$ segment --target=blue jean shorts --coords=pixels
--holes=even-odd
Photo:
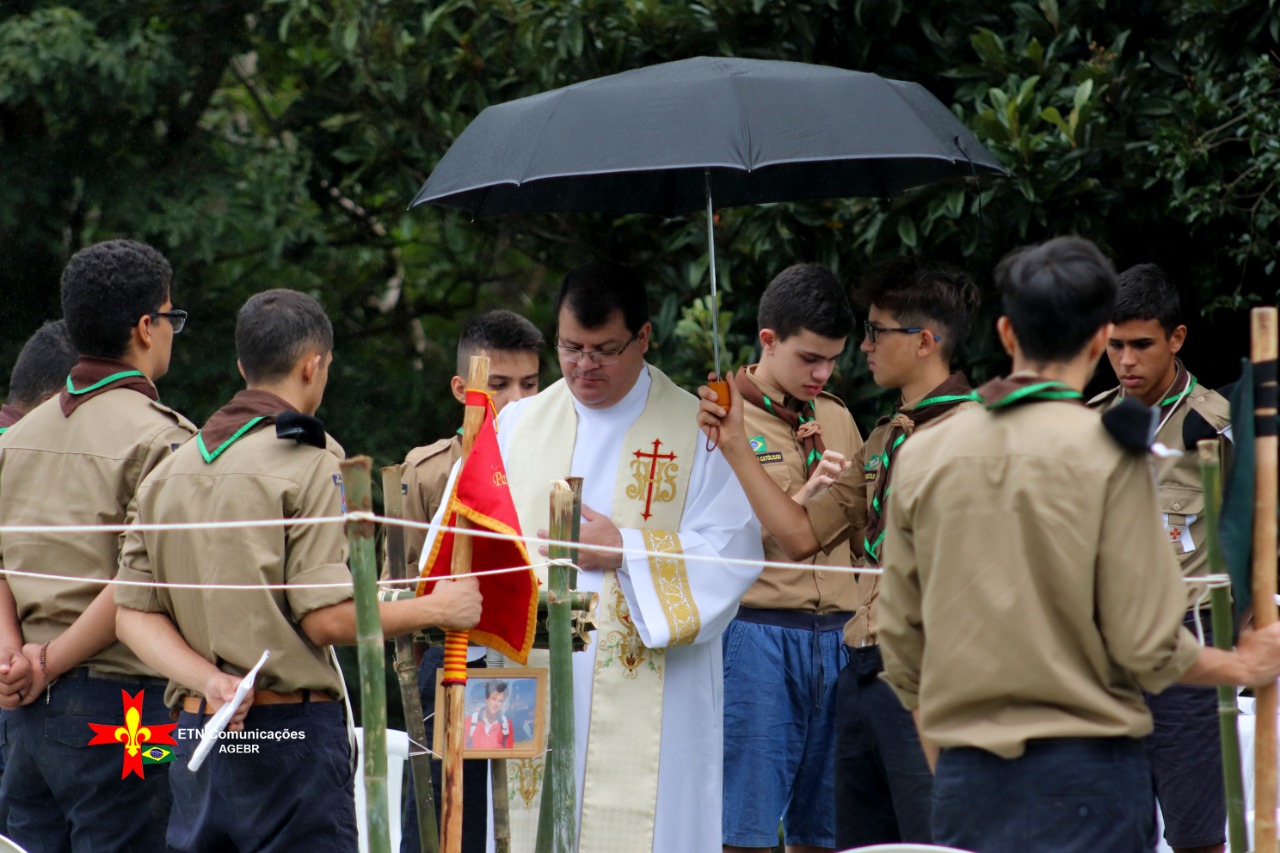
[[[775,611],[750,611],[744,608],[724,633],[724,776],[723,841],[727,846],[776,847],[780,820],[786,843],[835,847],[833,768],[835,695],[836,680],[845,657],[841,629],[850,614],[815,614]],[[794,628],[752,621],[786,613],[776,621],[794,622]]]

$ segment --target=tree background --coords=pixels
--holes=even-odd
[[[565,270],[594,255],[638,266],[650,281],[657,335],[653,360],[692,387],[711,363],[703,218],[542,216],[470,220],[463,213],[405,206],[457,134],[486,106],[620,70],[702,54],[778,58],[846,67],[922,83],[955,111],[1010,170],[1010,177],[928,186],[888,201],[860,199],[722,210],[717,228],[726,350],[734,365],[751,358],[757,297],[774,273],[797,259],[826,262],[851,286],[872,260],[908,251],[930,254],[966,267],[990,297],[990,272],[1001,255],[1020,244],[1074,232],[1098,241],[1119,266],[1156,261],[1178,278],[1192,329],[1187,358],[1211,386],[1232,379],[1245,348],[1245,307],[1275,301],[1280,163],[1280,11],[1275,0],[1045,0],[1039,2],[856,0],[659,2],[655,0],[82,0],[72,3],[9,0],[0,9],[0,225],[0,382],[24,340],[42,321],[59,316],[58,279],[67,257],[81,246],[119,235],[142,239],[165,251],[175,269],[174,303],[193,312],[161,389],[165,400],[200,422],[239,387],[231,338],[235,311],[248,295],[271,286],[302,289],[318,297],[336,323],[336,359],[322,416],[342,444],[385,465],[456,427],[459,411],[447,390],[457,329],[469,314],[501,305],[519,310],[553,336],[549,300]],[[869,381],[853,339],[833,385],[866,429],[891,404]],[[988,298],[978,330],[959,358],[975,380],[1006,367],[989,330],[998,307]],[[548,356],[543,381],[558,374]]]

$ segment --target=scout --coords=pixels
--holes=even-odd
[[[888,682],[919,723],[926,748],[940,747],[934,786],[934,843],[990,853],[1126,853],[1154,847],[1154,795],[1143,737],[1153,728],[1142,691],[1157,693],[1174,682],[1263,685],[1280,675],[1280,624],[1245,634],[1235,651],[1201,648],[1182,624],[1187,594],[1161,524],[1144,441],[1121,443],[1081,401],[1081,392],[1108,343],[1116,290],[1114,271],[1093,244],[1078,238],[1060,238],[1013,253],[995,271],[1005,310],[996,327],[1015,373],[978,388],[984,406],[957,414],[944,427],[916,435],[898,454],[886,530],[878,632]]]
[[[832,783],[832,754],[835,681],[843,662],[840,633],[856,605],[856,579],[849,572],[803,571],[767,568],[743,597],[737,615],[724,633],[724,850],[771,849],[776,845],[780,818],[788,851],[830,849],[836,846]],[[837,278],[819,264],[795,264],[777,275],[762,295],[758,311],[760,363],[741,368],[734,378],[729,420],[720,435],[720,449],[746,489],[753,506],[762,499],[753,494],[753,483],[790,509],[785,521],[799,527],[809,546],[801,559],[813,566],[850,566],[849,539],[865,511],[860,485],[843,478],[801,506],[788,498],[803,488],[827,450],[850,460],[862,447],[862,437],[842,401],[823,391],[853,326],[853,313]],[[780,530],[792,530],[759,513],[765,528],[765,558],[776,562],[790,558]]]
[[[120,548],[120,534],[0,534],[0,561],[8,571],[63,574],[59,581],[11,575],[0,586],[0,658],[8,659],[24,641],[33,682],[17,697],[26,704],[2,714],[8,752],[0,798],[8,809],[7,835],[26,849],[162,850],[171,797],[166,765],[152,766],[145,775],[122,778],[120,760],[104,749],[88,748],[88,721],[124,724],[123,693],[142,696],[141,725],[168,723],[168,712],[159,700],[166,682],[115,637],[112,589],[100,583],[116,576]],[[68,262],[61,281],[62,306],[69,334],[80,355],[59,396],[37,407],[4,434],[0,463],[0,525],[88,525],[124,523],[140,479],[195,433],[194,425],[159,402],[154,382],[167,373],[174,335],[182,330],[187,314],[171,307],[171,265],[156,249],[130,240],[113,240],[81,249]]]
[[[1153,263],[1130,267],[1118,277],[1118,295],[1106,352],[1120,385],[1089,402],[1092,407],[1105,409],[1129,397],[1158,410],[1157,441],[1183,455],[1154,457],[1158,499],[1164,524],[1185,578],[1206,574],[1204,499],[1195,442],[1214,437],[1229,427],[1230,405],[1220,394],[1199,384],[1177,356],[1187,338],[1177,289],[1166,273]],[[1225,843],[1226,812],[1216,690],[1207,687],[1175,685],[1158,695],[1146,697],[1156,728],[1146,740],[1169,846],[1180,853],[1221,853]],[[1188,585],[1191,599],[1185,622],[1193,631],[1198,621],[1203,630],[1205,645],[1212,645],[1211,621],[1203,587]]]
[[[264,586],[260,591],[123,586],[116,589],[118,634],[136,653],[170,678],[165,703],[180,711],[167,846],[171,850],[354,850],[357,840],[343,681],[329,645],[355,642],[355,614],[342,525],[282,526],[129,532],[122,554],[120,578],[137,581]],[[236,326],[237,360],[248,387],[210,417],[197,435],[150,475],[138,492],[138,520],[143,523],[202,522],[212,524],[259,519],[288,520],[341,514],[340,448],[314,416],[322,400],[332,356],[333,328],[317,302],[305,293],[271,289],[253,297],[240,309]],[[390,636],[432,625],[461,630],[476,624],[480,611],[479,593],[471,581],[438,584],[428,596],[380,604],[383,631]],[[201,729],[209,716],[234,695],[235,686],[266,648],[272,653],[233,721],[259,750],[242,754],[213,754],[197,773],[185,768],[198,741],[182,735]]]
[[[542,335],[527,319],[509,310],[497,309],[475,317],[466,324],[457,342],[456,372],[451,381],[451,391],[458,403],[464,403],[470,359],[473,355],[489,357],[490,365],[487,387],[497,413],[510,402],[537,394],[539,387],[539,357],[546,344]],[[462,454],[461,429],[456,435],[410,451],[401,467],[405,518],[420,522],[431,522],[444,499],[444,492],[451,470]],[[473,760],[464,764],[462,853],[484,853],[486,841],[487,762]],[[418,676],[422,708],[435,708],[436,671],[443,666],[443,647],[428,647],[419,665]],[[402,824],[402,851],[412,853],[418,849],[417,811],[412,779],[403,803]],[[409,577],[418,577],[426,530],[405,528],[405,538]],[[484,648],[469,648],[468,667],[485,668]],[[440,761],[433,761],[431,767],[436,790],[440,789]],[[433,745],[434,726],[426,726],[427,748]],[[434,799],[438,811],[442,800]]]
[[[15,363],[10,379],[8,400],[0,409],[0,436],[7,430],[38,405],[63,390],[67,376],[78,360],[78,353],[70,338],[65,320],[47,321],[25,343]]]
[[[894,417],[881,419],[860,452],[850,473],[860,478],[866,491],[868,522],[862,539],[866,566],[879,566],[882,561],[884,520],[891,500],[891,479],[899,449],[912,435],[945,422],[952,415],[979,404],[964,374],[950,370],[952,358],[969,335],[980,299],[976,285],[960,270],[925,259],[905,257],[882,263],[869,274],[856,296],[869,313],[861,348],[877,386],[898,389],[902,400]],[[879,575],[866,574],[859,576],[860,606],[844,630],[849,662],[839,676],[836,704],[835,782],[838,847],[842,849],[898,841],[929,842],[932,777],[911,718],[879,675],[883,669],[875,631]]]

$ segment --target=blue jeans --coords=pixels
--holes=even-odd
[[[172,773],[173,807],[166,840],[171,851],[290,853],[303,850],[327,853],[353,853],[358,843],[354,803],[354,784],[343,702],[308,702],[253,706],[245,720],[245,732],[267,736],[222,739],[195,774],[186,768],[199,742],[191,733],[202,728],[210,716],[181,713]]]
[[[932,840],[931,821],[933,779],[912,717],[888,685],[877,676],[883,669],[878,645],[847,649],[851,660],[840,675],[837,688],[835,750],[836,846],[841,849],[894,842],[928,843]]]
[[[1030,741],[1023,756],[1009,760],[977,748],[944,748],[938,763],[934,786],[933,826],[935,843],[981,853],[1149,853],[1156,845],[1155,802],[1146,750],[1141,740],[1125,738],[1067,738]]]
[[[835,683],[843,661],[842,628],[849,614],[815,614],[775,611],[750,611],[743,608],[724,633],[724,781],[723,842],[727,845],[773,848],[777,843],[778,823],[781,818],[786,843],[835,847],[833,765]],[[785,627],[752,620],[775,618],[796,623],[797,627]]]
[[[173,722],[163,702],[166,680],[103,676],[86,668],[78,668],[56,680],[48,694],[14,711],[4,711],[0,718],[8,763],[0,787],[0,800],[8,814],[5,834],[31,853],[106,853],[110,851],[163,851],[170,807],[169,764],[145,765],[143,779],[134,774],[122,778],[124,745],[88,745],[95,733],[87,724],[124,725],[123,690],[133,696],[143,690],[142,725],[159,725]]]

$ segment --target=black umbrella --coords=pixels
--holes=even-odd
[[[707,207],[716,372],[720,373],[714,248],[711,232],[712,199],[723,206],[851,196],[888,197],[907,188],[944,178],[1006,171],[944,105],[918,84],[884,79],[874,74],[792,62],[704,57],[665,63],[592,80],[487,108],[460,134],[411,203],[463,208],[476,216],[503,213],[562,212],[647,212],[669,216]]]

